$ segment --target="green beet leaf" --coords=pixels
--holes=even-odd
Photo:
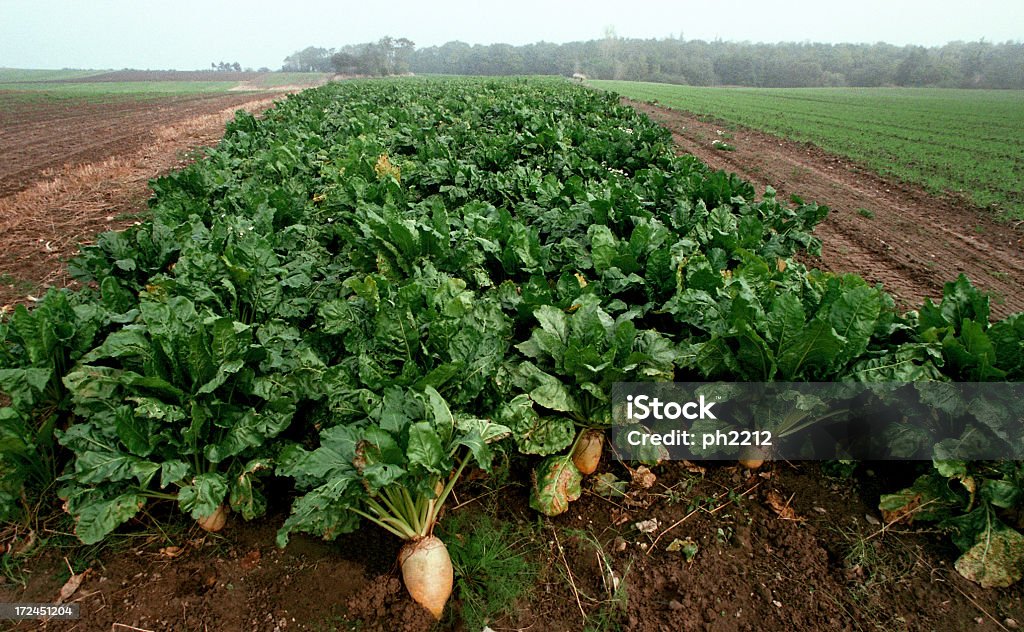
[[[203,517],[212,515],[225,500],[228,494],[228,483],[224,476],[214,473],[196,475],[190,483],[181,488],[178,494],[178,501],[182,511],[189,513],[195,520]]]
[[[146,500],[143,496],[133,493],[126,493],[109,500],[95,498],[84,504],[80,511],[76,516],[75,535],[85,544],[94,544],[99,542],[115,529],[135,516],[145,504]]]

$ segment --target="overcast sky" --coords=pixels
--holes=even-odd
[[[609,26],[621,37],[652,38],[682,35],[686,39],[745,41],[886,42],[897,44],[940,45],[953,40],[1024,41],[1024,0],[846,0],[842,3],[826,0],[631,0],[518,0],[512,3],[483,0],[363,0],[357,3],[337,0],[250,0],[243,2],[220,2],[216,0],[0,0],[0,67],[41,68],[120,68],[183,69],[208,68],[211,61],[239,62],[242,66],[279,68],[288,54],[310,45],[333,47],[375,40],[385,35],[411,38],[419,48],[457,40],[473,43],[565,42],[600,38]]]

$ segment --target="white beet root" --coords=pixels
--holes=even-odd
[[[215,512],[207,516],[200,517],[197,522],[201,528],[209,532],[218,532],[223,529],[226,523],[227,517],[230,510],[226,505],[222,504],[218,506]]]
[[[603,432],[599,430],[590,429],[583,432],[572,454],[572,460],[577,469],[585,476],[592,474],[597,469],[603,450],[603,441],[604,437]]]
[[[434,535],[407,543],[399,552],[399,562],[404,582],[411,597],[430,612],[439,621],[446,603],[452,592],[454,575],[450,557],[444,543]]]
[[[763,465],[769,456],[768,451],[763,448],[754,446],[748,446],[741,449],[738,461],[740,465],[750,470],[757,470]]]

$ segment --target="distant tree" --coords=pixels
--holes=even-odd
[[[283,71],[301,72],[330,72],[332,69],[330,59],[334,52],[334,49],[328,49],[310,46],[285,58],[282,68]]]
[[[218,72],[241,72],[241,65],[237,62],[230,63],[222,61],[221,62],[211,63],[211,69]]]
[[[353,73],[378,76],[386,76],[409,72],[411,59],[415,49],[415,43],[406,38],[395,39],[390,36],[386,36],[375,42],[346,46],[331,55],[329,61],[330,69],[339,73]]]
[[[407,38],[402,37],[392,42],[392,63],[391,74],[402,74],[410,71],[410,59],[415,49],[415,43]]]
[[[331,65],[334,72],[341,74],[354,74],[359,72],[360,63],[360,59],[358,55],[350,52],[340,51],[331,56]]]

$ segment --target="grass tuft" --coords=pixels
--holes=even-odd
[[[498,522],[486,514],[466,511],[452,513],[439,526],[439,534],[445,542],[455,571],[455,583],[463,622],[467,630],[481,630],[503,614],[510,611],[518,599],[526,597],[537,572],[530,553],[534,546],[531,538],[509,523]]]

